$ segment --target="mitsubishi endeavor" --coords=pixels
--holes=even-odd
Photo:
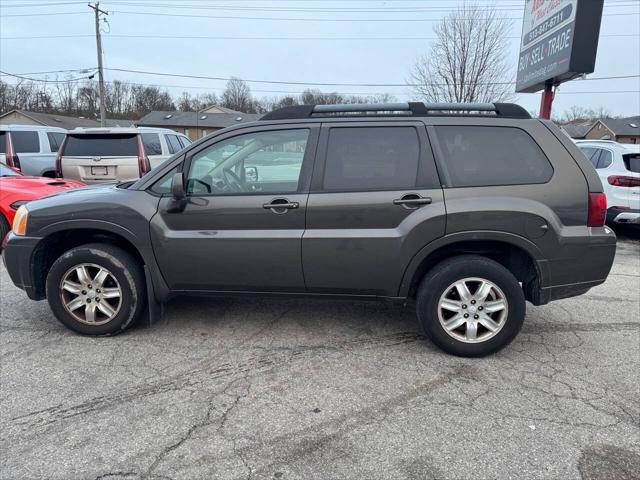
[[[532,118],[523,108],[513,104],[444,104],[400,103],[365,105],[311,105],[288,107],[268,113],[259,121],[231,127],[193,143],[135,182],[94,186],[57,194],[22,206],[4,243],[4,263],[13,282],[33,300],[47,299],[55,316],[70,329],[86,335],[113,335],[144,319],[151,324],[160,317],[162,304],[175,295],[296,295],[382,299],[415,305],[420,326],[434,343],[452,355],[483,356],[503,348],[517,335],[525,318],[525,300],[535,305],[582,294],[606,280],[614,258],[616,237],[605,225],[606,202],[601,181],[586,156],[551,122]]]

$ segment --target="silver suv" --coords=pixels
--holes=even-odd
[[[14,168],[20,169],[24,175],[44,177],[55,177],[55,164],[56,154],[66,134],[66,130],[61,128],[38,125],[24,125],[13,124],[9,125],[0,125],[0,161]]]
[[[88,183],[97,183],[136,180],[152,169],[158,166],[172,155],[180,151],[191,143],[187,137],[172,130],[159,128],[79,128],[68,132],[58,155],[56,169],[57,176],[66,178],[75,179]]]

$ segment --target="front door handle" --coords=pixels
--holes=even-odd
[[[414,209],[418,208],[422,205],[431,204],[433,199],[429,197],[422,197],[417,194],[405,194],[401,198],[392,200],[394,205],[400,205],[408,209]]]
[[[287,210],[291,209],[295,209],[299,208],[299,202],[290,202],[286,199],[275,199],[268,203],[263,204],[263,209],[268,209],[275,213],[281,214],[282,213],[286,213]]]

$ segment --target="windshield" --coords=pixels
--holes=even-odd
[[[20,176],[20,174],[12,169],[5,165],[0,163],[0,177],[7,177]]]
[[[136,134],[111,134],[109,135],[92,134],[88,135],[69,135],[65,144],[62,156],[121,156],[129,157],[138,155],[138,143]]]

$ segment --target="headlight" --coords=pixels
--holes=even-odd
[[[30,201],[28,200],[18,200],[10,205],[10,207],[14,210],[16,210],[21,206],[26,204]]]
[[[23,205],[18,208],[13,221],[12,230],[15,235],[25,235],[27,223],[28,213],[27,206]]]

